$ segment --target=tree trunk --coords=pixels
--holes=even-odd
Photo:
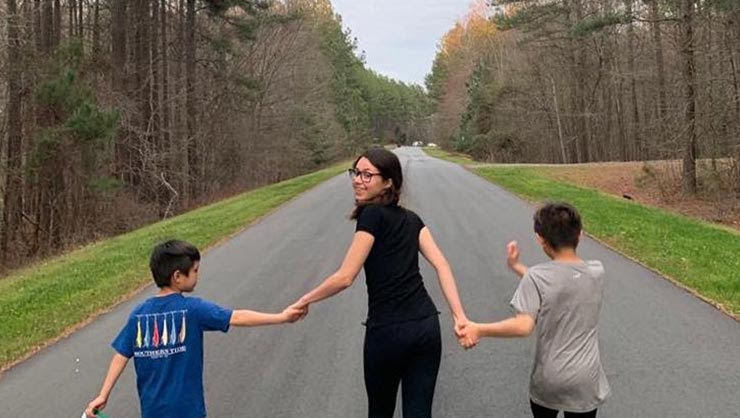
[[[173,88],[174,96],[170,104],[172,112],[172,126],[173,138],[169,150],[172,157],[172,171],[176,176],[176,188],[182,192],[182,201],[186,206],[189,199],[189,183],[187,179],[188,171],[187,146],[188,142],[187,135],[184,128],[185,124],[184,114],[185,104],[184,70],[185,56],[185,0],[177,0],[177,21],[175,27],[175,48],[176,56],[174,61],[173,76],[174,83]]]
[[[683,96],[684,118],[684,150],[682,179],[683,193],[690,195],[695,194],[697,189],[696,168],[696,160],[697,138],[695,112],[696,114],[696,83],[694,45],[694,0],[681,0],[681,12],[682,16],[681,25],[681,53],[683,64],[684,92]]]
[[[151,2],[150,33],[151,67],[152,93],[151,91],[152,127],[152,136],[153,148],[157,154],[156,159],[158,163],[161,158],[161,103],[160,99],[161,89],[161,83],[159,65],[160,67],[160,32],[161,28],[159,22],[160,15],[159,8],[159,4],[160,0],[148,0]]]
[[[84,0],[79,0],[78,15],[77,19],[78,35],[80,39],[84,39],[84,9],[83,4]]]
[[[53,168],[55,159],[51,157],[52,162],[45,161],[36,174],[33,183],[35,202],[33,209],[33,215],[35,219],[35,227],[34,238],[29,252],[34,255],[48,248],[50,241],[57,235],[49,226],[56,226],[53,220],[53,196],[60,190],[54,187],[54,181],[59,173]],[[40,66],[42,77],[46,76],[43,71],[48,67],[48,61],[60,41],[61,33],[61,6],[59,0],[42,0],[41,21],[42,40],[39,52],[42,61]],[[55,125],[56,117],[55,109],[46,104],[36,103],[35,108],[37,133]],[[50,154],[56,156],[52,149]],[[46,147],[54,147],[50,143]]]
[[[560,112],[557,97],[557,92],[555,82],[553,77],[550,78],[552,89],[553,100],[556,117],[558,131],[558,135],[561,155],[563,164],[567,164],[568,162],[563,133]]]
[[[569,56],[571,67],[572,81],[574,94],[576,151],[576,162],[581,163],[588,161],[589,157],[589,152],[587,120],[585,100],[585,92],[584,83],[586,79],[584,68],[585,62],[585,54],[582,40],[580,38],[570,41]],[[582,0],[566,0],[565,5],[567,9],[567,19],[568,29],[573,27],[583,18],[583,9]]]
[[[638,103],[636,81],[635,58],[635,39],[634,26],[632,21],[633,5],[633,0],[627,0],[626,3],[628,13],[631,19],[627,29],[628,47],[628,62],[630,77],[630,90],[632,109],[632,116],[633,150],[632,159],[640,159],[645,158],[641,136],[641,132]]]
[[[8,70],[7,130],[8,129],[6,156],[5,185],[3,197],[3,216],[2,235],[0,239],[0,249],[3,261],[7,262],[11,257],[10,245],[15,240],[16,232],[21,222],[23,187],[21,164],[22,160],[23,121],[21,111],[21,89],[22,69],[20,65],[11,65]],[[16,0],[7,0],[7,26],[8,60],[12,63],[21,63],[21,47],[19,15]]]
[[[61,0],[54,0],[53,11],[53,23],[52,44],[52,48],[56,48],[59,44],[61,40],[62,18]]]
[[[186,118],[186,127],[187,149],[189,198],[198,194],[199,175],[198,152],[196,133],[196,123],[197,115],[195,83],[196,62],[195,61],[196,52],[195,37],[195,0],[186,0],[186,26],[185,49]]]
[[[35,44],[37,51],[41,51],[44,40],[43,38],[42,23],[42,7],[41,0],[34,0],[33,12],[34,30],[34,35]]]
[[[77,0],[68,0],[68,37],[71,38],[77,35],[76,27],[76,18],[77,14],[76,12],[77,4]]]
[[[137,16],[135,44],[136,89],[137,93],[136,98],[139,112],[137,121],[139,136],[134,139],[138,149],[133,158],[132,184],[144,186],[138,189],[138,194],[142,194],[150,202],[153,198],[150,188],[145,185],[151,184],[143,177],[147,169],[145,165],[150,157],[145,155],[151,147],[151,96],[152,90],[150,44],[150,35],[151,17],[149,12],[150,0],[137,0],[135,14]]]
[[[738,61],[732,43],[732,21],[730,21],[726,28],[725,35],[726,52],[730,63],[732,83],[733,87],[733,99],[735,110],[735,118],[740,120],[740,85],[738,81]]]
[[[126,94],[126,73],[127,51],[127,39],[126,26],[127,4],[128,0],[112,0],[111,9],[111,60],[112,64],[111,73],[111,88],[114,94],[114,101],[122,101]],[[119,127],[114,138],[114,161],[115,173],[118,178],[125,183],[128,183],[129,151],[127,142],[128,137],[123,127]]]
[[[94,0],[93,13],[92,41],[92,59],[94,67],[98,69],[98,66],[101,52],[100,33],[99,6],[99,0]],[[97,86],[98,75],[100,74],[100,69],[95,72],[96,88]]]
[[[42,34],[41,51],[44,55],[42,56],[48,57],[51,50],[52,50],[54,43],[53,39],[54,27],[54,9],[52,0],[43,0],[42,17],[42,26],[41,24]]]
[[[161,28],[160,33],[161,41],[162,85],[161,89],[162,93],[161,107],[162,133],[162,143],[161,150],[166,156],[169,151],[170,136],[169,87],[169,77],[168,30],[167,23],[168,19],[167,0],[161,0],[160,11],[160,22]],[[165,171],[170,172],[170,165],[166,160],[165,165]]]
[[[660,20],[658,0],[649,0],[651,25],[651,32],[653,40],[657,72],[656,74],[658,85],[658,114],[661,120],[661,127],[667,110],[666,87],[662,39],[662,36],[659,19]]]

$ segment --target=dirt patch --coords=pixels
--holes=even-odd
[[[537,166],[536,169],[551,177],[585,187],[598,189],[606,193],[722,225],[740,232],[740,194],[733,182],[731,161],[700,162],[697,167],[698,177],[701,193],[694,197],[684,196],[681,191],[681,161],[651,161],[649,162],[618,162]]]

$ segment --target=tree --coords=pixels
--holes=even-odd
[[[694,36],[694,24],[695,4],[693,0],[681,0],[681,47],[683,82],[683,111],[685,127],[683,131],[684,145],[682,183],[684,193],[692,195],[696,193],[697,186],[696,177],[696,161],[697,143],[696,120],[696,74]]]
[[[0,250],[3,255],[3,261],[7,261],[10,254],[10,244],[15,240],[21,219],[23,205],[22,196],[22,190],[23,184],[21,175],[23,128],[21,113],[21,87],[22,69],[20,65],[11,65],[8,72],[7,130],[7,139],[5,179],[3,202],[3,222],[2,235],[0,241]],[[8,61],[12,63],[21,63],[21,46],[18,8],[15,0],[7,0],[7,39]]]

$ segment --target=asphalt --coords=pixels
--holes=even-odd
[[[614,394],[600,410],[599,417],[671,417],[675,416],[740,417],[740,324],[651,271],[585,237],[578,250],[583,258],[602,260],[608,275],[600,326],[602,360]],[[209,333],[206,339],[205,372],[206,401],[210,417],[361,417],[367,415],[362,366],[363,321],[367,304],[363,274],[350,289],[313,307],[307,319],[297,324],[255,328],[232,328],[227,334]],[[508,302],[516,286],[516,278],[505,268],[505,244],[511,239],[519,240],[525,264],[546,261],[532,234],[531,217],[534,207],[456,165],[428,157],[419,148],[399,148],[405,175],[403,204],[421,215],[452,265],[469,318],[489,321],[504,318],[511,313]],[[353,204],[349,179],[345,175],[334,178],[297,198],[227,242],[209,251],[202,261],[200,282],[194,294],[233,308],[278,311],[317,284],[338,267],[355,229],[348,217]],[[156,291],[153,287],[0,376],[0,416],[79,417],[87,402],[95,396],[105,374],[112,351],[110,344],[133,306]],[[452,322],[432,269],[424,261],[422,268],[426,286],[442,314],[443,354],[434,407],[436,417],[529,417],[527,390],[534,345],[534,338],[486,340],[470,352],[459,348],[452,332]],[[105,411],[110,418],[127,418],[139,416],[133,368],[130,364],[115,389]]]

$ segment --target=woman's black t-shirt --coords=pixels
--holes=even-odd
[[[413,212],[397,205],[386,206],[369,205],[361,208],[357,220],[356,231],[364,231],[373,235],[375,239],[371,250],[364,264],[368,296],[368,316],[366,324],[371,327],[424,318],[439,313],[423,285],[423,280],[419,270],[419,235],[424,225],[421,219]]]

